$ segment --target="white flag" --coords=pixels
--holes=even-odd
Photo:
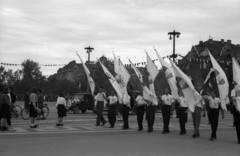
[[[213,57],[209,51],[207,50],[209,54],[211,62],[212,62],[213,67],[215,71],[215,74],[218,87],[220,97],[221,101],[221,105],[224,110],[226,110],[226,105],[229,101],[228,97],[229,89],[229,85],[226,75],[220,66],[217,62]]]
[[[99,61],[99,62],[102,67],[104,72],[108,78],[109,81],[116,92],[119,98],[122,99],[123,98],[122,95],[121,89],[115,78],[113,76],[103,64]]]
[[[178,97],[179,97],[178,93],[178,89],[176,83],[177,85],[175,74],[173,71],[172,67],[164,60],[162,58],[158,53],[156,50],[155,50],[161,64],[167,80],[171,90],[172,95],[177,98]]]
[[[131,65],[140,81],[143,88],[143,97],[144,99],[153,103],[154,103],[155,100],[156,102],[157,97],[151,92],[145,84],[143,80],[143,76],[140,71],[136,68],[130,60],[128,61],[132,64]]]
[[[237,109],[240,113],[240,66],[234,57],[232,57],[232,61],[233,73],[233,80],[235,84],[235,90],[236,106]]]
[[[177,82],[179,84],[180,88],[184,95],[184,97],[188,103],[188,106],[191,112],[194,112],[195,103],[196,104],[200,102],[200,101],[203,102],[203,100],[200,94],[195,90],[193,85],[189,77],[185,74],[170,60],[171,64],[176,76]]]
[[[156,97],[156,95],[154,85],[155,78],[156,78],[159,72],[156,66],[151,59],[148,54],[149,53],[146,53],[147,61],[147,67],[148,77],[149,87],[153,95]],[[154,98],[153,104],[154,103],[156,106],[158,103],[157,98]]]
[[[90,72],[85,64],[85,62],[84,64],[80,56],[77,54],[83,66],[85,72],[87,76],[88,81],[92,95],[94,96],[95,86],[95,84],[91,76],[90,77]]]

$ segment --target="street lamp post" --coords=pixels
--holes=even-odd
[[[93,52],[91,51],[95,49],[93,48],[89,46],[89,47],[84,48],[87,50],[88,56],[88,64],[90,64],[90,52]],[[87,86],[87,93],[89,93],[89,83]]]
[[[90,52],[93,52],[91,51],[95,49],[93,48],[89,46],[89,47],[84,48],[87,50],[88,56],[88,63],[90,63]]]
[[[170,56],[173,58],[173,62],[176,63],[175,60],[175,59],[177,56],[177,54],[175,54],[175,36],[178,38],[179,37],[181,33],[179,32],[175,32],[175,29],[173,32],[169,32],[168,35],[170,35],[169,39],[171,40],[173,35],[173,54]]]

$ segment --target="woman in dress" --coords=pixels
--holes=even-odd
[[[64,97],[63,93],[60,93],[57,99],[56,107],[58,115],[58,124],[57,122],[56,126],[63,126],[63,117],[67,116],[66,115],[66,101]]]

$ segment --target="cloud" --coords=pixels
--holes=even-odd
[[[91,59],[94,60],[104,54],[108,57],[112,57],[112,52],[121,57],[124,64],[128,62],[126,58],[131,58],[133,62],[145,62],[146,58],[144,49],[148,51],[152,59],[157,59],[152,47],[155,46],[163,57],[172,53],[172,40],[169,40],[168,32],[175,30],[181,32],[180,38],[176,39],[176,51],[184,55],[190,50],[192,45],[198,44],[199,40],[207,40],[210,35],[216,40],[225,39],[230,39],[234,44],[239,44],[240,24],[240,2],[237,0],[228,0],[230,1],[218,0],[205,1],[191,0],[178,1],[174,0],[153,0],[149,1],[141,0],[83,0],[79,1],[75,0],[68,1],[62,0],[43,0],[39,1],[19,0],[8,1],[1,1],[0,12],[0,55],[1,53],[0,62],[13,62],[20,63],[29,58],[42,64],[52,63],[53,64],[66,64],[72,60],[79,60],[76,56],[75,51],[79,52],[83,58],[87,58],[85,47],[90,46],[95,48],[91,55]],[[56,67],[42,67],[43,73],[48,75],[57,72]]]

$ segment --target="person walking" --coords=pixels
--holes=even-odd
[[[57,99],[56,106],[57,111],[58,115],[58,121],[56,125],[57,126],[64,126],[63,123],[63,117],[66,117],[66,110],[67,104],[65,99],[63,93],[60,93]]]
[[[215,93],[212,90],[211,95],[204,95],[203,98],[207,100],[209,104],[209,118],[211,126],[212,133],[210,139],[210,141],[212,141],[217,138],[216,134],[218,125],[219,112],[220,106],[221,108],[221,103],[220,99],[216,97]],[[224,118],[224,113],[222,108],[222,118]]]
[[[117,103],[118,99],[117,98],[114,94],[114,91],[111,91],[111,95],[107,98],[109,100],[108,115],[108,119],[110,124],[110,128],[113,128],[115,126],[116,118],[116,111]]]
[[[30,95],[30,99],[29,112],[29,116],[31,121],[30,128],[37,128],[38,126],[37,124],[36,126],[35,119],[37,116],[37,103],[38,99],[37,94],[37,89],[35,86],[32,90],[32,93]]]
[[[7,113],[7,120],[8,126],[11,126],[11,115],[14,104],[16,101],[16,96],[14,92],[13,93],[13,89],[14,88],[10,87],[8,89],[8,95],[10,99],[10,105],[8,110],[10,111]]]
[[[194,127],[194,134],[191,136],[194,138],[200,137],[199,129],[201,118],[201,113],[203,109],[204,111],[204,107],[205,103],[203,99],[201,100],[197,103],[195,105],[194,112],[192,112],[193,123]]]
[[[130,97],[127,92],[123,94],[123,100],[122,113],[123,121],[123,125],[122,129],[124,130],[129,129],[129,125],[128,121],[130,106],[131,108],[130,103]]]
[[[164,104],[162,108],[163,123],[164,125],[162,134],[170,133],[169,126],[170,118],[171,110],[171,106],[174,101],[174,100],[173,96],[169,94],[169,90],[167,89],[165,89],[165,95],[164,95],[160,98],[163,100]]]
[[[135,100],[136,110],[137,118],[138,126],[138,130],[141,131],[143,130],[143,121],[145,110],[145,109],[147,102],[145,101],[140,93],[138,93],[138,95]]]
[[[106,121],[103,116],[102,113],[102,111],[104,107],[104,103],[106,99],[106,95],[103,91],[103,87],[100,87],[99,90],[99,92],[96,97],[96,104],[97,118],[95,127],[96,126],[100,126],[100,122],[102,122],[102,127],[106,122]]]
[[[232,108],[233,110],[233,114],[235,125],[237,136],[238,144],[240,144],[240,109],[237,104],[236,95],[236,93],[235,88],[234,88],[231,93],[231,97],[233,104],[234,108]],[[239,99],[239,94],[238,97]]]
[[[181,129],[179,134],[182,135],[186,134],[186,131],[185,126],[187,121],[188,115],[187,116],[188,110],[188,104],[186,100],[183,96],[183,95],[182,91],[180,94],[179,92],[179,98],[177,99],[179,103],[179,117],[180,129]]]
[[[45,120],[44,116],[43,112],[44,114],[43,109],[43,105],[44,107],[43,101],[44,103],[44,98],[42,92],[42,90],[40,89],[38,89],[38,95],[37,93],[38,98],[37,105],[38,109],[40,109],[40,114],[39,112],[37,120],[42,120],[40,119]],[[42,119],[41,117],[42,115]]]
[[[0,92],[0,106],[1,104],[0,112],[1,110],[0,115],[1,115],[0,117],[1,121],[0,119],[0,126],[1,124],[0,129],[2,131],[7,131],[9,130],[7,126],[7,116],[10,110],[9,110],[11,103],[10,104],[10,99],[8,95],[9,91],[8,88],[4,88],[2,92]]]
[[[26,90],[24,96],[24,107],[27,114],[29,111],[29,105],[30,101],[29,96],[29,92],[30,91]]]
[[[146,116],[148,127],[148,132],[152,132],[153,131],[153,127],[155,119],[155,115],[157,108],[158,103],[157,101],[155,102],[151,101],[147,101],[147,107],[146,111],[147,117]]]

